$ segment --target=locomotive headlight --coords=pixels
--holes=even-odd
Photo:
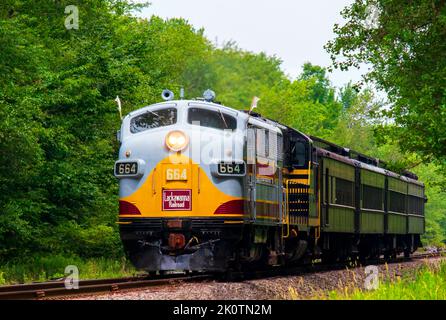
[[[166,139],[165,141],[168,148],[173,151],[180,151],[184,149],[187,146],[188,142],[188,138],[185,133],[181,131],[175,130],[177,131],[172,131],[167,134]]]

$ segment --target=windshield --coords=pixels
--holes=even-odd
[[[130,126],[130,130],[132,133],[136,133],[155,128],[160,127],[172,125],[177,122],[177,110],[174,108],[166,108],[168,109],[163,109],[152,111],[147,111],[146,113],[136,116],[131,119]]]
[[[220,111],[215,111],[198,108],[190,108],[188,114],[188,122],[191,124],[199,124],[201,126],[219,129],[231,129],[233,130],[237,128],[237,122],[235,118],[224,113]]]

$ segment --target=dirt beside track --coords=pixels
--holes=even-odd
[[[214,280],[203,282],[181,283],[175,283],[171,285],[118,291],[117,292],[65,297],[58,299],[117,300],[204,300],[228,300],[287,299],[295,298],[300,299],[318,299],[326,297],[327,291],[342,289],[346,287],[354,287],[363,288],[366,276],[364,267],[359,268],[309,273],[252,280],[246,280],[242,282],[221,282]],[[380,278],[386,277],[395,278],[414,270],[425,264],[435,264],[446,257],[440,257],[426,260],[416,260],[385,265],[378,265]]]

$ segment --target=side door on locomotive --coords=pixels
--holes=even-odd
[[[284,217],[282,172],[283,160],[282,161],[283,150],[282,134],[279,127],[262,119],[258,119],[254,117],[249,117],[247,121],[246,161],[247,165],[246,188],[245,217],[245,222],[248,226],[249,234],[249,245],[252,251],[249,255],[251,260],[257,260],[264,255],[266,250],[269,258],[268,260],[274,265],[277,261],[277,257],[283,250],[281,243],[282,222]]]

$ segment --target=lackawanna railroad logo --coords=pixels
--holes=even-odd
[[[174,210],[191,210],[191,190],[163,190],[163,211]]]

